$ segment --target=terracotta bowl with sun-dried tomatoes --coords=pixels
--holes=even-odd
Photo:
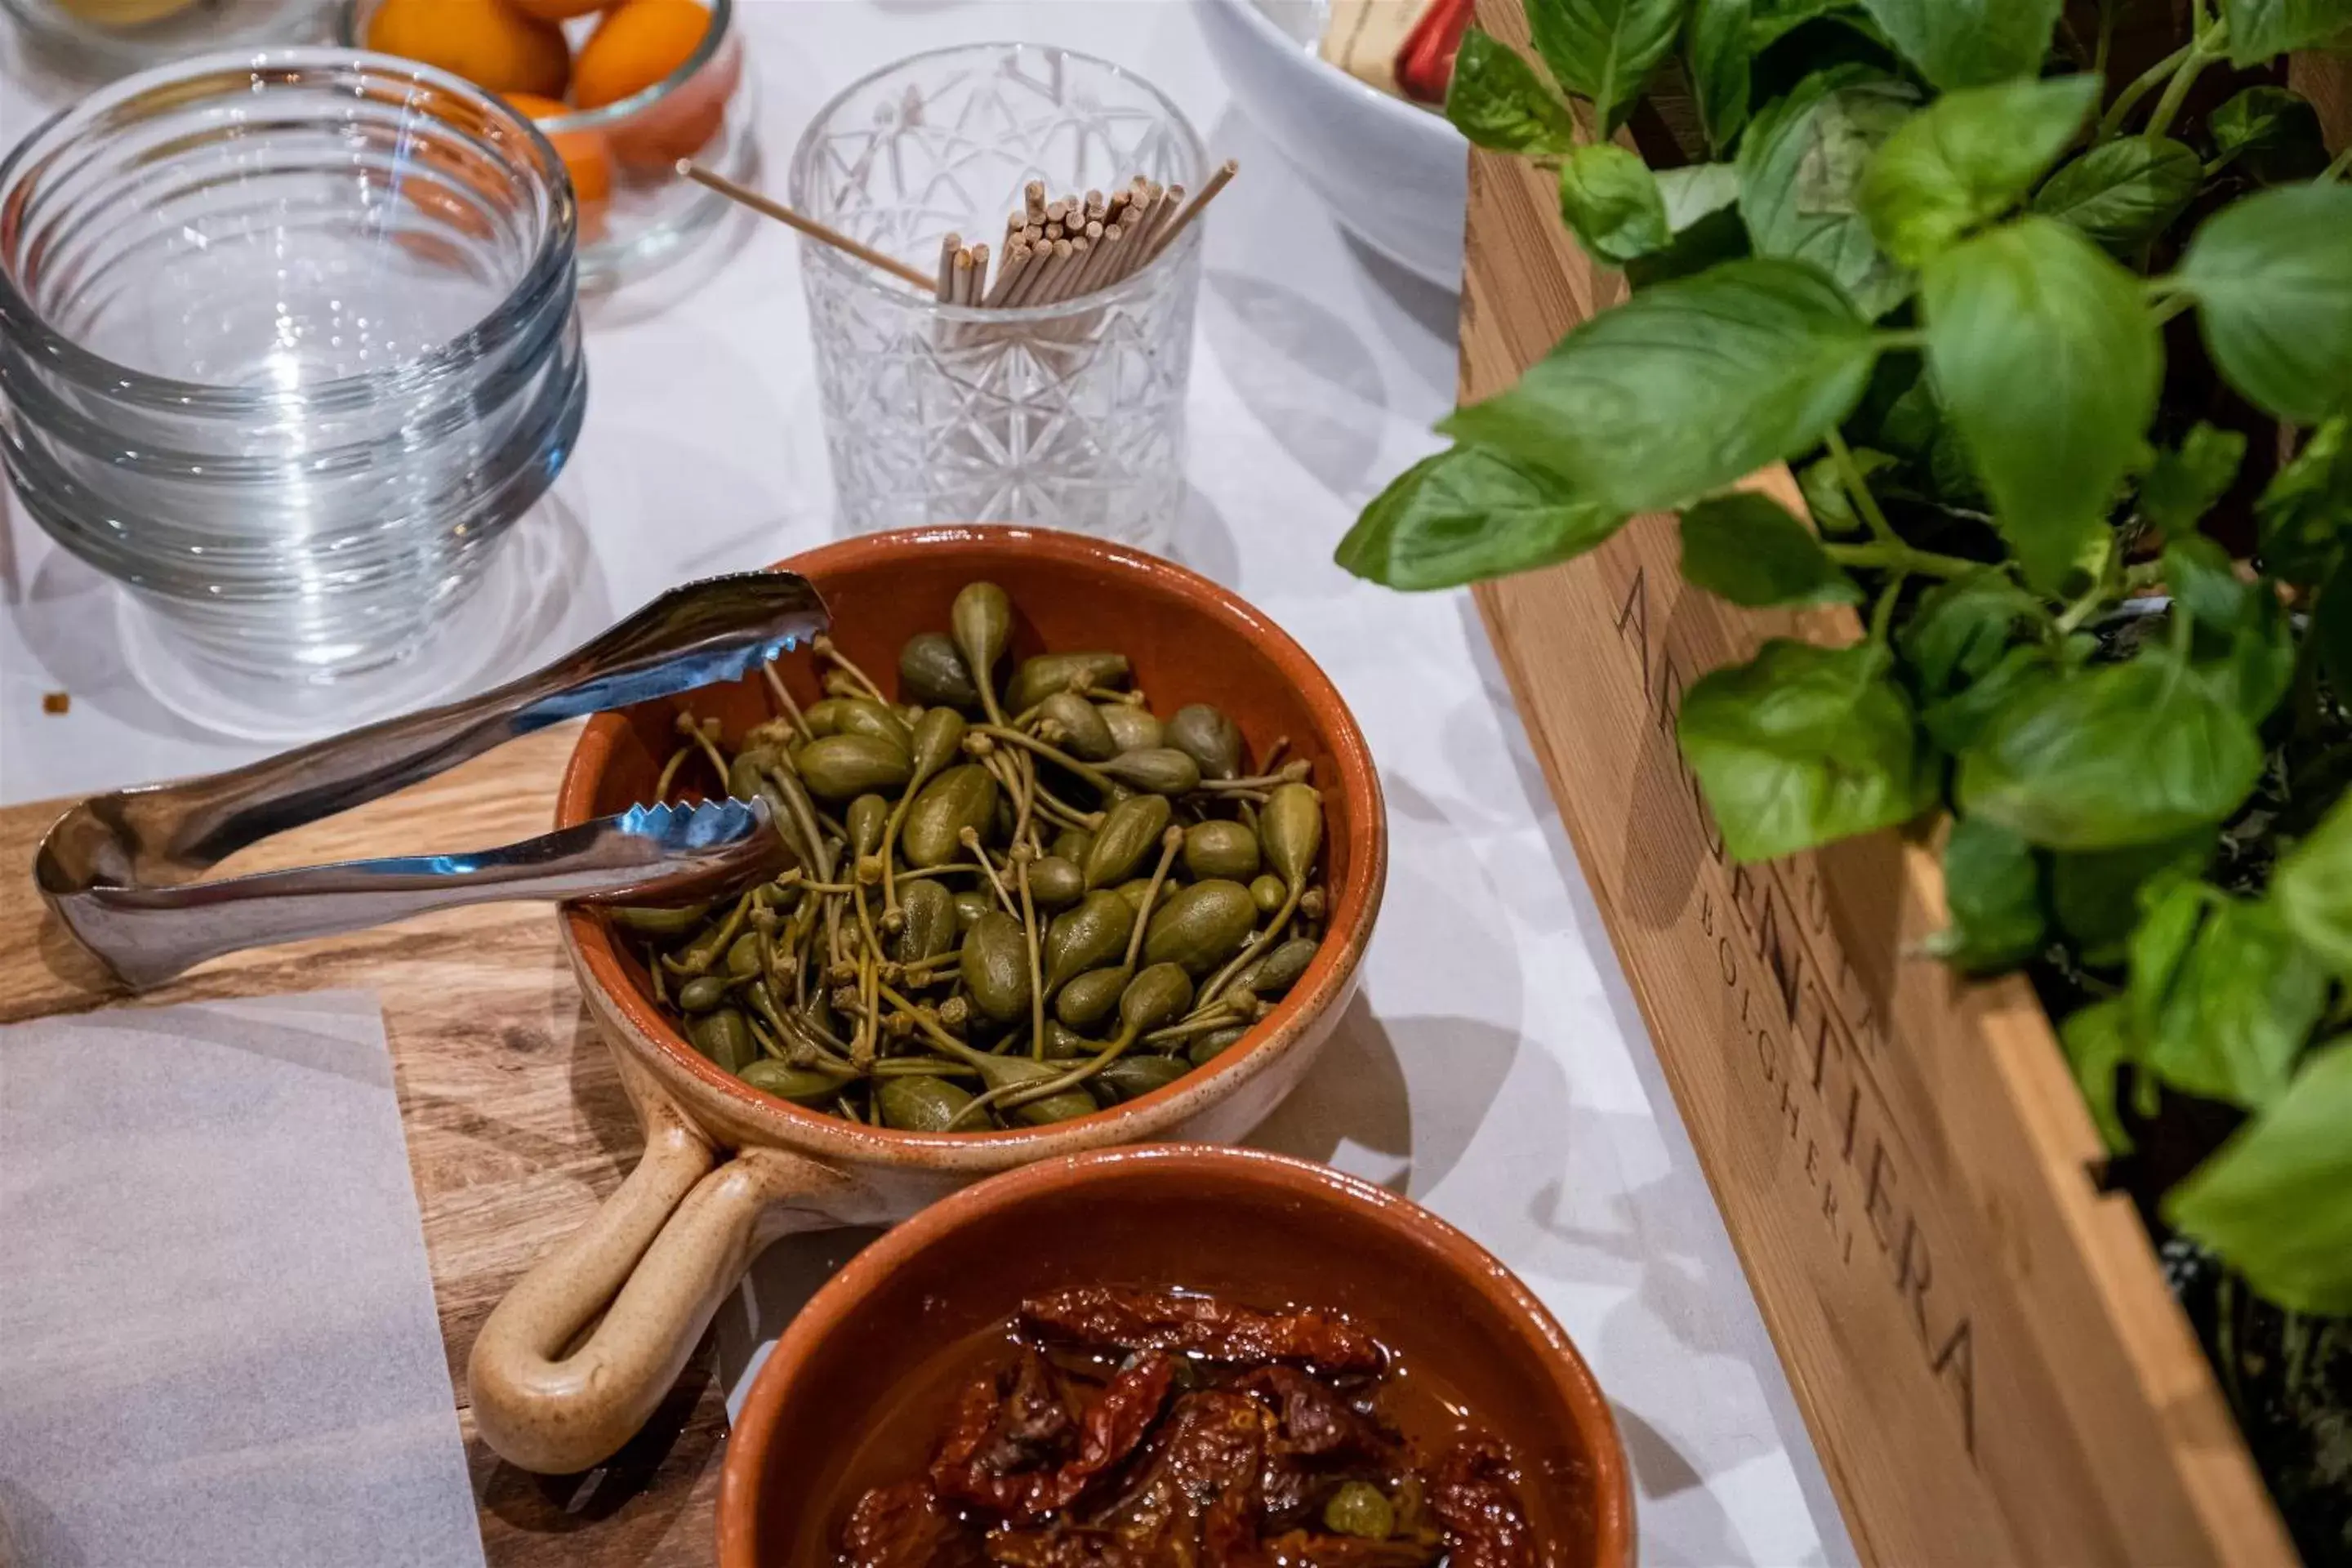
[[[1177,1143],[1108,1150],[1048,1161],[991,1178],[934,1205],[859,1253],[792,1321],[751,1388],[726,1454],[718,1519],[719,1568],[1627,1568],[1636,1558],[1629,1473],[1604,1396],[1559,1324],[1496,1258],[1412,1202],[1322,1166],[1248,1150]]]

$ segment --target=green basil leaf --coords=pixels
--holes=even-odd
[[[2032,689],[2058,680],[2059,669],[2050,651],[2039,646],[2021,645],[2008,648],[1987,674],[1958,689],[1928,702],[1921,710],[1921,722],[1941,750],[1958,756],[1972,748],[1996,719]]]
[[[1579,491],[1625,515],[1681,504],[1814,445],[1856,404],[1865,387],[1879,347],[1869,327],[1832,283],[1801,263],[1759,258],[1728,263],[1642,292],[1574,329],[1512,389],[1453,414],[1439,428],[1453,437],[1566,476]]]
[[[2122,960],[2125,942],[2139,923],[2141,892],[2162,880],[2200,876],[2210,858],[2216,836],[2208,828],[2178,838],[2108,851],[2054,854],[2051,865],[2052,908],[2059,925],[2079,946],[2084,963],[2104,966]]]
[[[1627,261],[1623,274],[1633,289],[1643,290],[1681,279],[1693,277],[1724,262],[1744,258],[1751,255],[1747,232],[1736,208],[1727,205],[1695,217],[1686,226],[1677,226],[1674,238],[1664,249]],[[1675,208],[1669,195],[1669,222],[1674,221]]]
[[[2186,1094],[2250,1109],[2268,1103],[2284,1089],[2294,1062],[2326,1005],[2328,974],[2293,935],[2273,908],[2190,885],[2149,916],[2150,922],[2192,894],[2198,896],[2202,917],[2184,951],[2144,974],[2136,942],[2129,995],[2142,1039],[2140,1061],[2164,1083]]]
[[[1869,643],[1837,650],[1777,638],[1765,644],[1752,662],[1712,670],[1687,690],[1678,718],[1677,737],[1733,856],[1743,861],[1765,860],[1907,821],[1933,805],[1938,792],[1940,767],[1916,725],[1908,700],[1888,677],[1885,648]]]
[[[1741,142],[1738,163],[1741,188],[1738,205],[1757,254],[1809,260],[1843,286],[1865,315],[1874,319],[1907,297],[1914,279],[1881,253],[1859,208],[1857,189],[1873,155],[1916,105],[1916,92],[1904,84],[1872,78],[1866,68],[1842,67],[1811,78],[1757,113]]]
[[[1685,510],[1681,519],[1681,567],[1684,579],[1732,603],[1748,606],[1859,602],[1863,595],[1849,576],[1830,559],[1811,530],[1769,497],[1747,492],[1736,492],[1706,500]]]
[[[1866,9],[1900,52],[1937,88],[1945,91],[2036,75],[2046,55],[2063,0],[1863,0]]]
[[[2163,1202],[2164,1217],[2178,1230],[2213,1249],[2265,1299],[2295,1311],[2336,1316],[2352,1313],[2352,1044],[2336,1042],[2313,1051],[2285,1091],[2170,1192]]]
[[[1898,126],[1870,163],[1859,191],[1861,207],[1881,248],[1898,264],[1916,268],[1968,233],[2020,203],[2070,142],[2099,96],[2099,78],[2082,76],[2009,82],[1951,92]]]
[[[2273,86],[2258,86],[2242,90],[2213,110],[2205,123],[2221,160],[2237,163],[2260,184],[2274,184],[2315,178],[2330,162],[2323,130],[2314,105],[2294,91]]]
[[[2265,570],[2286,581],[2306,585],[2322,583],[2335,571],[2347,538],[2352,538],[2352,418],[2339,414],[2315,427],[2293,458],[2277,471],[2255,502],[2258,544]]]
[[[1470,447],[1457,447],[1424,459],[1401,476],[1370,504],[1339,546],[1335,559],[1349,573],[1407,591],[1444,588],[1555,563],[1592,549],[1621,527],[1624,516],[1594,505],[1549,471],[1523,467],[1497,455]]]
[[[2285,922],[2300,941],[2339,974],[2352,978],[2352,795],[2339,799],[2312,832],[2280,859],[2268,893]]]
[[[2048,625],[2048,616],[2040,601],[2018,585],[2006,573],[1990,568],[1942,582],[1922,595],[1897,637],[1899,649],[1916,678],[1923,699],[1935,700],[1987,676],[2000,664],[2013,643]]]
[[[2171,534],[2193,532],[2200,520],[2231,487],[2241,466],[2247,440],[2242,432],[2221,429],[2201,421],[2192,428],[2177,451],[2161,451],[2141,482],[2139,502],[2144,518]]]
[[[1559,180],[1560,210],[1563,221],[1590,256],[1612,266],[1666,247],[1671,237],[1664,201],[1656,180],[1636,154],[1610,142],[1580,146],[1562,163]]]
[[[1523,0],[1537,50],[1561,88],[1591,100],[1602,116],[1604,135],[1613,132],[1643,88],[1652,70],[1673,47],[1681,27],[1685,0]]]
[[[1873,438],[1876,443],[1903,457],[1916,460],[1925,458],[1945,426],[1945,416],[1931,378],[1921,371],[1886,407]]]
[[[1445,116],[1474,144],[1500,152],[1563,156],[1576,145],[1573,120],[1567,106],[1515,50],[1474,26],[1465,33],[1456,57],[1445,102]]]
[[[1719,155],[1731,145],[1748,121],[1750,107],[1752,51],[1748,40],[1752,0],[1693,0],[1685,32],[1684,52],[1694,103],[1710,150]]]
[[[2112,997],[2078,1009],[2065,1019],[2060,1029],[2060,1039],[2075,1079],[2106,1148],[2113,1153],[2129,1152],[2133,1145],[2121,1120],[2116,1098],[2118,1069],[2136,1054],[2123,1000]]]
[[[2178,610],[2187,612],[2192,623],[2191,664],[2224,699],[2259,724],[2284,696],[2293,679],[2295,651],[2286,611],[2268,582],[2246,583],[2238,576],[2227,552],[2213,541],[2192,533],[2175,538],[2163,553],[2164,574]]]
[[[2045,847],[2074,851],[2103,850],[2172,838],[2230,816],[2253,788],[2263,764],[2263,751],[2250,719],[2166,658],[2145,655],[2128,663],[2089,668],[2061,679],[2030,684],[2000,710],[1960,762],[1956,794],[1963,812],[1986,817]]]
[[[1716,162],[1656,172],[1654,177],[1664,208],[1668,227],[1675,234],[1683,233],[1706,216],[1732,205],[1738,196],[1738,180],[1736,165]]]
[[[2125,137],[2101,143],[2059,169],[2033,197],[2033,211],[2071,225],[2115,255],[2129,254],[2168,227],[2193,200],[2203,177],[2203,163],[2194,150],[2179,142],[2162,138]]]
[[[2258,64],[2276,56],[2326,42],[2352,26],[2352,0],[2221,0],[2221,15],[2228,24],[2231,60],[2241,68]]]
[[[2106,517],[2155,409],[2163,357],[2158,327],[2142,300],[2140,282],[2070,229],[2047,218],[2029,217],[1971,238],[1937,258],[1924,274],[1928,361],[1949,415],[1993,500],[1998,526],[2034,586],[2053,591],[2106,535]]]
[[[2011,968],[2034,956],[2045,943],[2046,921],[2041,898],[2041,874],[2034,850],[2021,839],[1999,826],[1964,817],[1955,824],[1942,856],[1949,924],[1927,941],[1929,952],[1966,971],[1984,973]]]
[[[1798,27],[1814,20],[1859,12],[1861,0],[1759,0],[1748,27],[1748,47],[1751,56],[1759,54]]]
[[[2191,877],[2172,877],[2156,880],[2141,891],[2139,922],[2127,938],[2129,978],[2125,998],[2130,1010],[2134,1033],[2144,1039],[2157,1025],[2161,1006],[2195,942],[2210,901],[2221,896],[2219,890]]]
[[[2235,202],[2200,226],[2176,277],[2198,299],[2203,338],[2219,369],[2234,388],[2269,413],[2300,423],[2315,424],[2352,404],[2352,186],[2303,184],[2272,189]]]
[[[1854,507],[1836,458],[1824,457],[1806,466],[1798,478],[1809,510],[1821,532],[1832,534],[1858,534],[1867,526]],[[1898,467],[1898,460],[1888,453],[1864,447],[1852,449],[1853,463],[1867,484],[1872,476]]]
[[[1936,496],[1948,504],[1976,510],[1990,507],[1990,499],[1957,426],[1948,420],[1935,434],[1927,453],[1929,479]]]

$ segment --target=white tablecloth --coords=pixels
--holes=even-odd
[[[1013,36],[1066,44],[1118,59],[1161,84],[1244,173],[1211,220],[1191,404],[1191,490],[1171,553],[1249,597],[1296,635],[1339,683],[1381,757],[1392,815],[1393,870],[1364,991],[1326,1062],[1262,1138],[1407,1191],[1496,1252],[1559,1314],[1612,1396],[1638,1481],[1643,1560],[1659,1564],[1849,1563],[1853,1553],[1584,882],[1466,595],[1402,597],[1354,582],[1329,557],[1363,500],[1435,444],[1427,428],[1453,399],[1455,301],[1351,245],[1231,104],[1181,0],[1076,0],[1022,5],[929,0],[749,0],[744,15],[760,79],[765,165],[779,171],[812,110],[855,76],[921,47]],[[681,266],[590,308],[591,405],[578,455],[509,552],[527,580],[505,652],[509,670],[571,643],[675,582],[772,560],[829,536],[829,489],[793,236],[744,222]],[[106,587],[12,512],[0,556],[0,801],[23,801],[232,765],[266,749],[212,734],[166,710],[125,672]],[[12,144],[67,88],[0,55],[0,145]],[[44,714],[44,692],[69,691],[69,713]]]

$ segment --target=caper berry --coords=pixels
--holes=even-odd
[[[1328,1500],[1323,1510],[1323,1524],[1335,1533],[1367,1540],[1386,1540],[1394,1532],[1394,1510],[1391,1500],[1376,1487],[1367,1481],[1350,1480],[1341,1485]]]
[[[1240,728],[1221,703],[1192,702],[1164,718],[1151,711],[1121,650],[1049,647],[1014,662],[1020,611],[997,585],[972,582],[957,594],[943,629],[913,636],[897,651],[897,689],[884,692],[828,637],[812,644],[812,664],[777,672],[812,700],[746,727],[683,707],[664,777],[688,797],[714,789],[710,764],[730,794],[765,802],[798,865],[720,903],[610,910],[610,927],[652,971],[656,1000],[697,1050],[760,1092],[871,1125],[933,1133],[1052,1125],[1157,1090],[1231,1049],[1310,966],[1327,926],[1332,891],[1317,879],[1327,821],[1307,764],[1252,770]],[[1230,699],[1247,711],[1258,694],[1234,690]]]

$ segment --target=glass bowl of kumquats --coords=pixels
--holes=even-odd
[[[747,176],[757,158],[752,131],[756,90],[730,0],[346,0],[339,26],[342,43],[437,65],[498,95],[532,120],[555,147],[570,174],[580,212],[579,268],[583,288],[609,286],[672,261],[718,224],[727,199],[678,175],[678,161],[690,159],[733,179]]]

